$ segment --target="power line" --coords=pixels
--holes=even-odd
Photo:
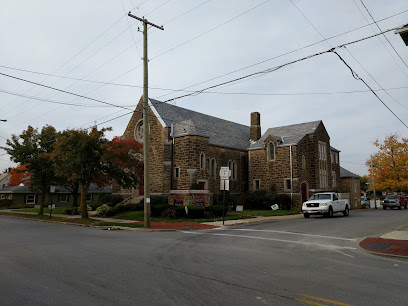
[[[362,81],[370,90],[385,107],[401,122],[404,126],[408,128],[408,126],[391,110],[387,105],[375,92],[362,78],[357,75],[353,70],[346,62],[337,52],[333,51],[333,53],[337,55],[342,62],[350,69],[351,73],[355,79]]]
[[[353,91],[324,92],[315,92],[293,93],[259,93],[237,92],[227,92],[209,91],[203,92],[210,94],[235,95],[278,95],[287,96],[294,95],[322,95],[343,94],[347,94],[368,92],[371,90],[355,90]],[[41,75],[45,75],[54,77],[58,78],[74,80],[93,83],[123,87],[136,88],[142,88],[142,86],[128,84],[108,82],[86,79],[81,79],[72,77],[64,76],[29,70],[13,67],[8,66],[0,65],[0,68],[4,68],[12,70],[35,74]],[[149,89],[176,92],[196,92],[193,90],[175,89],[171,88],[153,87],[149,87]],[[404,89],[408,88],[408,86],[403,86],[399,87],[394,87],[374,90],[376,91],[389,90]],[[39,99],[33,96],[27,96],[31,99]]]
[[[395,52],[399,57],[406,67],[408,68],[408,66],[406,62],[404,60],[391,43],[385,35],[383,35],[384,37],[390,45]],[[366,6],[362,0],[360,0],[362,4],[370,16],[373,21],[380,31],[381,31],[381,29],[378,24],[375,20]]]
[[[96,99],[88,97],[78,94],[70,92],[60,89],[46,85],[35,82],[28,80],[16,77],[11,75],[5,74],[0,72],[0,76],[1,75],[18,80],[29,83],[39,86],[43,87],[57,91],[62,92],[67,94],[76,96],[82,98],[90,100],[112,106],[129,110],[131,110],[126,107],[125,107]]]
[[[178,48],[194,40],[207,34],[220,27],[225,25],[238,18],[248,13],[265,4],[270,1],[272,0],[267,0],[255,6],[250,9],[245,11],[234,17],[210,29],[196,36],[191,39],[180,44],[150,59],[151,60],[153,60]]]
[[[27,95],[0,89],[0,92],[12,95],[29,99],[38,100],[38,101],[47,102],[55,104],[68,105],[68,106],[85,107],[114,107],[112,106],[90,105],[78,104],[67,102],[51,100]],[[128,106],[123,106],[126,107],[131,107],[135,105],[130,105]]]
[[[380,42],[381,42],[385,49],[393,60],[397,66],[407,79],[408,79],[408,75],[406,73],[400,66],[394,57],[385,45],[385,43],[379,38]],[[357,5],[356,0],[353,0],[354,3],[360,13],[367,22],[367,23],[371,23],[370,22],[363,13],[359,6]],[[372,18],[372,19],[379,29],[381,30],[376,22],[366,8],[367,12],[369,13]],[[374,33],[376,33],[375,29],[374,28],[372,24],[371,27]],[[383,36],[388,40],[385,35]],[[393,46],[390,43],[391,47]]]
[[[340,45],[332,48],[328,50],[320,52],[298,59],[270,68],[260,71],[246,75],[224,82],[214,85],[205,88],[200,90],[197,90],[192,93],[187,94],[166,100],[161,103],[165,103],[186,97],[200,94],[210,89],[218,87],[251,77],[259,75],[264,75],[282,68],[289,65],[320,55],[327,53],[332,52],[336,49],[342,48],[348,45],[354,44],[377,36],[387,32],[393,31],[400,28],[395,28],[389,29],[380,33],[365,37],[346,43]]]

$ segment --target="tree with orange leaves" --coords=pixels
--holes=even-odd
[[[11,169],[9,173],[10,173],[10,178],[8,183],[7,186],[17,186],[21,184],[22,183],[25,185],[29,185],[30,182],[29,177],[30,179],[30,174],[27,168],[27,164],[21,164],[16,167]]]
[[[396,191],[408,191],[408,138],[401,137],[397,134],[388,135],[382,143],[377,139],[373,144],[378,148],[378,152],[372,156],[374,179],[377,191],[378,190],[386,189],[388,187]],[[367,160],[366,165],[368,166],[370,175],[369,176],[371,179],[371,160]]]

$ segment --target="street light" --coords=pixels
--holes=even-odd
[[[402,28],[394,31],[394,34],[399,34],[403,40],[406,46],[408,46],[408,24],[406,25]]]

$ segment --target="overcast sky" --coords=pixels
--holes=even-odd
[[[149,29],[149,97],[163,101],[186,93],[178,90],[198,90],[283,64],[380,32],[376,25],[366,26],[373,21],[360,0],[269,0],[183,0],[80,0],[62,1],[40,0],[2,0],[0,14],[0,73],[36,82],[81,95],[133,109],[142,95],[143,75],[142,60],[143,48],[141,23],[126,16],[129,9],[137,16],[145,16],[150,22],[164,26],[165,30]],[[376,150],[373,142],[395,132],[407,138],[408,130],[375,96],[361,81],[355,79],[348,68],[331,52],[284,67],[279,70],[213,89],[209,92],[170,102],[182,107],[246,125],[250,125],[250,113],[256,111],[261,114],[262,133],[272,127],[322,120],[331,138],[331,145],[341,151],[340,156],[341,166],[360,175],[368,173],[365,163]],[[128,109],[109,106],[0,75],[0,118],[8,121],[0,123],[0,147],[13,134],[20,134],[29,124],[40,129],[47,124],[59,130],[70,128],[86,128],[96,123],[100,127],[112,127],[113,131],[106,134],[109,138],[122,135],[131,116]],[[408,49],[400,37],[391,31],[385,34],[389,42],[383,37],[376,37],[341,48],[338,52],[356,73],[373,88],[381,99],[404,123],[408,125]],[[408,23],[408,0],[363,0],[365,5],[382,30],[398,27]],[[14,165],[4,151],[0,150],[0,170]]]

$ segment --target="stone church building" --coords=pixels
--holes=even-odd
[[[250,126],[243,125],[154,100],[149,98],[150,184],[151,194],[168,194],[173,190],[188,190],[194,183],[210,194],[220,193],[220,167],[229,167],[231,174],[229,187],[231,193],[243,193],[247,191],[270,190],[291,195],[293,207],[300,206],[312,193],[325,190],[338,191],[340,186],[339,151],[330,146],[330,138],[322,121],[315,121],[267,129],[262,135],[260,114],[256,112],[250,114]],[[123,135],[124,139],[135,138],[143,143],[143,121],[142,114],[143,102],[141,98]]]

